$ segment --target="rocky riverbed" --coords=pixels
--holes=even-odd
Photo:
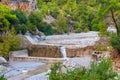
[[[9,67],[7,67],[7,71],[5,73],[4,71],[5,78],[6,76],[7,80],[48,80],[48,78],[47,73],[49,72],[51,64],[47,64],[39,62],[10,62],[9,65]],[[83,66],[85,67],[89,67],[91,59],[90,57],[85,57],[81,58],[72,58],[66,59],[68,60],[63,63],[65,65],[70,69],[74,69],[74,68]]]

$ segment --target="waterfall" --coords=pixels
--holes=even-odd
[[[63,58],[67,58],[66,51],[66,50],[64,46],[60,46],[60,50],[61,54],[63,57]]]

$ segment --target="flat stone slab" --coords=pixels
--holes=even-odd
[[[9,65],[7,72],[5,73],[5,77],[10,78],[8,77],[13,77],[17,75],[27,73],[28,71],[32,71],[35,70],[41,66],[45,65],[45,63],[37,62],[11,62],[9,63],[10,67]]]
[[[26,50],[22,50],[18,51],[15,51],[11,52],[11,56],[16,57],[28,57],[28,51]]]
[[[48,80],[48,78],[46,74],[47,74],[47,72],[43,72],[43,73],[36,75],[34,75],[24,80]]]

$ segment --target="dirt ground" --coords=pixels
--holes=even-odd
[[[111,50],[105,49],[105,51],[109,51],[110,53],[110,59],[111,59],[113,63],[113,67],[116,72],[120,73],[120,53],[119,53],[115,50],[112,48]],[[110,38],[106,37],[101,37],[100,39],[96,44],[96,46],[102,47],[105,46],[109,46],[110,47],[111,46],[109,40],[110,42]]]
[[[115,50],[113,50],[110,55],[111,55],[111,59],[113,62],[113,67],[115,70],[116,71],[119,73],[120,73],[120,53],[119,53]]]

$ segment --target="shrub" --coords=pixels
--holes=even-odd
[[[52,35],[53,33],[53,29],[51,25],[44,22],[41,22],[39,25],[39,27],[37,27],[39,31],[43,32],[45,35]]]
[[[113,48],[114,48],[119,51],[117,52],[120,52],[120,35],[112,35],[112,38],[111,36],[110,42]]]
[[[117,73],[113,71],[112,64],[112,62],[108,59],[104,59],[99,63],[95,62],[91,62],[91,64],[90,68],[86,69],[85,67],[76,68],[73,70],[67,70],[66,73],[62,73],[61,68],[61,67],[65,65],[60,64],[62,63],[57,63],[53,65],[52,64],[51,71],[48,75],[49,75],[49,79],[52,80],[119,80],[118,75]]]
[[[92,27],[92,30],[95,31],[99,31],[100,29],[99,25],[98,24],[94,24]]]
[[[20,47],[20,38],[17,36],[16,36],[14,28],[12,28],[8,33],[7,35],[6,33],[6,35],[2,37],[2,42],[0,42],[0,55],[6,57],[8,56],[10,50],[11,51],[16,50],[20,48],[19,45]]]
[[[8,79],[4,78],[3,74],[1,77],[0,75],[0,80],[6,80]]]
[[[57,25],[58,33],[62,33],[61,34],[69,32],[68,31],[68,24],[67,20],[64,16],[60,15],[58,15],[56,23]]]
[[[22,32],[20,33],[25,34],[27,30],[27,25],[25,24],[20,24],[16,26],[15,29],[17,33],[18,33]],[[28,24],[28,26],[29,26],[29,25]]]
[[[107,50],[107,46],[96,46],[95,49],[97,51],[106,51]]]

